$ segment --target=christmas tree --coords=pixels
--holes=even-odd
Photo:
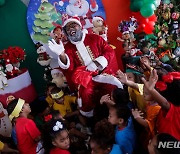
[[[53,5],[48,2],[48,0],[42,0],[41,3],[40,7],[38,9],[38,13],[36,14],[35,15],[36,20],[35,18],[33,29],[34,31],[33,38],[34,40],[39,41],[43,43],[47,43],[50,36],[49,35],[49,34],[53,28],[54,30],[55,25],[54,23],[58,24],[62,24],[62,18],[61,14],[57,12]]]
[[[171,64],[176,70],[180,70],[179,60],[180,54],[180,30],[179,26],[180,16],[179,10],[180,12],[180,3],[176,0],[162,0],[162,1],[155,13],[156,14],[158,18],[156,23],[155,25],[155,29],[154,34],[157,38],[157,51],[156,53],[162,62]]]

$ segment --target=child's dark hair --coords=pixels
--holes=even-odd
[[[32,109],[31,114],[35,116],[44,112],[47,107],[49,107],[49,105],[47,101],[46,101],[44,97],[40,97],[38,98],[34,101],[31,103],[30,102],[31,111]]]
[[[138,47],[142,52],[144,47],[148,47],[149,43],[149,41],[142,41],[139,45],[138,43]]]
[[[52,119],[46,123],[43,128],[42,133],[43,146],[45,150],[45,154],[49,154],[50,150],[54,147],[52,143],[53,140],[56,139],[56,138],[58,135],[62,130],[66,130],[66,127],[61,119]]]
[[[18,102],[18,99],[16,99],[12,100],[7,106],[7,110],[9,116],[11,113],[12,113],[16,106]]]
[[[127,105],[123,105],[115,104],[115,105],[110,108],[112,108],[116,110],[117,117],[120,118],[124,119],[124,122],[127,122],[130,116],[131,116],[131,112]]]
[[[50,93],[53,94],[55,94],[61,91],[62,89],[58,87],[54,87],[51,91]]]
[[[103,120],[102,120],[96,123],[94,133],[91,138],[90,141],[91,142],[96,142],[97,144],[100,148],[105,150],[109,148],[111,149],[113,145],[113,144],[115,141],[115,135],[114,126],[105,119]]]
[[[56,84],[51,82],[47,84],[46,87],[46,91],[47,91],[49,87],[56,87]]]
[[[157,147],[156,145],[155,150],[156,154],[179,154],[180,152],[180,148],[163,148],[165,147],[158,148],[159,143],[161,142],[163,143],[172,141],[175,142],[180,142],[180,141],[179,141],[175,138],[172,136],[166,133],[160,133],[162,134],[159,134],[155,137],[157,137]]]
[[[126,106],[129,102],[129,94],[126,88],[126,91],[125,89],[117,88],[113,90],[112,95],[113,98],[115,103],[118,104],[126,104]]]
[[[170,102],[176,106],[180,106],[179,95],[180,97],[180,80],[178,80],[174,79],[172,83],[166,83],[167,85],[167,89],[161,92],[160,92],[162,96],[163,96]]]

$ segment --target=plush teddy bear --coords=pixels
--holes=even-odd
[[[58,69],[53,69],[52,71],[51,69],[52,83],[55,83],[57,87],[62,88],[63,87],[67,87],[68,86],[67,83],[66,79],[63,73]]]
[[[92,29],[95,34],[100,35],[106,42],[107,40],[107,32],[108,28],[106,24],[105,23],[104,19],[101,17],[99,17],[95,16],[95,18],[94,16],[92,20],[93,28],[94,29]]]
[[[0,89],[4,89],[4,86],[8,86],[7,81],[6,75],[3,71],[3,67],[1,65],[0,67]]]

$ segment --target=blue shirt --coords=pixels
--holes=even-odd
[[[123,153],[124,154],[129,153],[127,154],[132,154],[135,148],[136,139],[136,135],[133,124],[133,122],[131,116],[128,120],[128,124],[124,129],[120,130],[119,131],[118,127],[116,127],[115,136],[115,140],[116,144],[118,144]]]
[[[119,145],[115,144],[114,144],[110,153],[108,154],[123,154],[123,153],[120,149]]]

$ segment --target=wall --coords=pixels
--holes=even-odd
[[[42,79],[43,77],[43,67],[40,66],[36,61],[37,56],[35,47],[29,35],[28,30],[26,24],[26,13],[27,7],[19,0],[6,0],[6,2],[4,6],[0,6],[0,50],[8,47],[9,46],[19,46],[25,49],[26,50],[26,54],[27,56],[25,61],[22,65],[22,67],[26,67],[29,71],[34,84],[38,93],[41,94],[43,93],[45,81],[44,83]],[[120,59],[121,54],[122,55],[123,51],[121,46],[121,42],[117,41],[116,37],[121,35],[120,34],[117,29],[118,25],[119,24],[121,20],[125,20],[129,18],[130,14],[129,6],[130,4],[130,0],[125,1],[123,0],[102,0],[103,3],[106,11],[107,21],[107,23],[109,27],[108,35],[110,43],[116,46],[117,47],[116,51],[119,67],[122,68],[122,65]]]
[[[6,1],[5,5],[1,6],[0,7],[0,50],[6,48],[10,46],[19,46],[25,49],[26,53],[26,59],[22,66],[28,68],[29,71],[34,84],[37,91],[40,95],[43,91],[44,87],[44,83],[42,79],[43,75],[43,69],[36,61],[37,57],[36,50],[28,32],[28,30],[26,24],[26,13],[27,7],[19,0],[6,0]]]
[[[116,39],[119,35],[121,37],[120,31],[119,33],[118,30],[118,26],[122,19],[123,20],[129,20],[130,14],[131,16],[130,5],[130,0],[102,0],[106,13],[106,19],[108,27],[109,27],[108,32],[108,36],[110,43],[116,46],[116,53],[119,66],[120,69],[122,69],[121,56],[124,52],[124,50],[122,48],[122,43]]]

